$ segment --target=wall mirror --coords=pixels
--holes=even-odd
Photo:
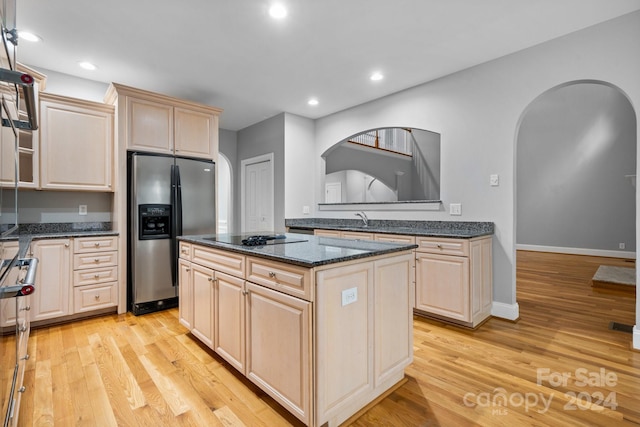
[[[440,201],[440,134],[434,132],[412,128],[393,127],[374,129],[359,133],[339,142],[322,155],[325,161],[325,184],[323,205],[358,204],[386,204],[423,201],[428,202]]]

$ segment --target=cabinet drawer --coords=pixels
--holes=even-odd
[[[226,251],[220,251],[207,247],[196,245],[192,245],[191,258],[192,262],[223,272],[240,277],[244,278],[245,262],[245,257],[241,255],[237,255]]]
[[[419,247],[415,251],[441,254],[446,255],[467,256],[469,255],[469,239],[452,239],[440,238],[416,237],[416,243]]]
[[[109,252],[100,252],[76,254],[74,256],[73,266],[74,270],[86,269],[100,267],[108,267],[117,265],[117,251],[111,251]]]
[[[111,282],[107,283],[94,285],[82,286],[74,288],[74,313],[84,312],[117,305],[117,282]]]
[[[191,260],[192,256],[192,246],[191,244],[186,242],[180,241],[179,244],[179,257],[187,260]]]
[[[99,237],[74,238],[74,253],[83,253],[103,251],[113,251],[117,250],[117,236],[103,236]]]
[[[416,238],[413,236],[402,235],[386,234],[374,234],[374,240],[377,241],[393,243],[416,244]]]
[[[310,270],[306,268],[264,259],[247,257],[247,274],[246,279],[257,284],[300,298],[310,301],[312,300],[312,292],[313,286],[311,282],[311,277]]]
[[[346,231],[342,231],[340,236],[341,238],[359,240],[374,240],[374,233],[356,232]]]
[[[314,230],[314,234],[315,236],[326,237],[331,237],[340,238],[342,233],[338,230],[332,230],[316,229]]]
[[[117,281],[117,265],[112,267],[97,268],[82,270],[78,270],[74,271],[74,280],[73,282],[74,286],[95,285],[93,284],[104,283],[113,281]]]

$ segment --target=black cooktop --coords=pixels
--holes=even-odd
[[[281,244],[301,242],[306,242],[306,239],[288,237],[284,234],[261,234],[251,235],[247,234],[239,235],[219,235],[209,238],[205,238],[208,240],[240,246],[259,246]]]

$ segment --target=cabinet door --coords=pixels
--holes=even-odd
[[[432,254],[416,252],[416,309],[431,313],[466,322],[470,321],[469,259],[465,257]]]
[[[213,158],[214,148],[214,143],[216,142],[217,128],[215,121],[216,117],[211,114],[177,107],[174,108],[175,128],[175,133],[174,146],[176,155]]]
[[[364,240],[374,240],[374,233],[358,232],[346,231],[342,231],[340,237],[347,239]]]
[[[246,376],[298,418],[309,425],[311,412],[311,303],[254,284],[246,281],[247,292],[246,323],[247,345]]]
[[[214,293],[214,275],[213,270],[195,264],[191,264],[192,281],[193,291],[193,322],[191,332],[209,347],[213,349],[213,345]]]
[[[173,107],[169,105],[133,97],[127,96],[126,102],[127,114],[127,133],[128,149],[158,152],[168,154],[173,154],[173,141],[174,127]]]
[[[315,229],[314,231],[314,235],[322,237],[331,237],[340,238],[341,236],[341,232],[337,230],[331,230]]]
[[[215,271],[215,294],[214,299],[215,303],[214,334],[214,350],[240,372],[245,374],[245,299],[244,280],[239,278]]]
[[[178,259],[179,279],[179,322],[184,326],[190,330],[192,329],[193,321],[193,289],[191,277],[191,263],[181,258]]]
[[[41,188],[46,189],[63,189],[93,191],[112,191],[113,147],[113,111],[111,106],[72,100],[65,98],[42,95],[41,104],[40,154],[41,174]]]
[[[49,240],[39,240],[33,244],[33,254],[39,261],[36,276],[36,290],[31,296],[31,321],[35,321],[54,318],[70,314],[69,309],[69,293],[72,286],[71,279],[71,251],[69,239],[53,239]]]
[[[414,273],[412,260],[414,259],[413,254],[382,259],[374,263],[374,314],[373,319],[374,341],[374,382],[376,387],[390,378],[395,376],[411,363],[413,352],[413,299],[412,295],[413,283],[411,277]]]

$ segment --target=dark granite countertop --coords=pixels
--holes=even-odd
[[[287,239],[305,240],[292,243],[276,244],[268,244],[264,246],[248,246],[236,245],[208,240],[216,235],[195,235],[178,237],[179,240],[246,255],[254,256],[306,267],[313,267],[352,260],[414,249],[417,245],[401,244],[345,239],[337,239],[303,234],[285,233]],[[248,236],[255,233],[250,233],[243,236]],[[262,234],[275,234],[273,233],[258,233]]]
[[[20,224],[18,230],[7,236],[3,236],[0,240],[5,241],[14,241],[18,240],[22,241],[31,240],[81,237],[104,236],[119,235],[119,233],[112,230],[111,223],[104,223],[49,223],[27,224]]]
[[[369,220],[366,228],[361,219],[302,218],[300,219],[285,219],[285,226],[296,229],[308,230],[319,229],[394,234],[434,237],[461,238],[466,239],[494,234],[494,222],[442,221],[383,220]]]

